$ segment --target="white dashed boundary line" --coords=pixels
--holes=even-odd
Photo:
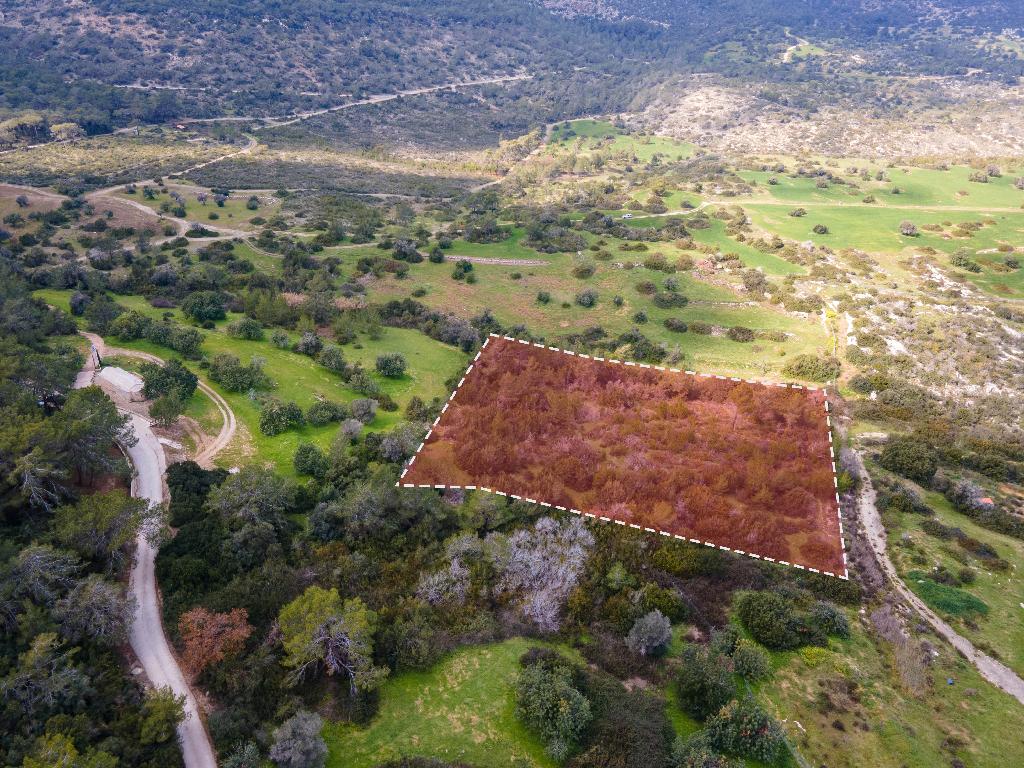
[[[440,415],[435,419],[423,440],[403,469],[395,487],[412,488],[478,490],[578,515],[587,519],[608,523],[612,522],[618,525],[679,540],[702,545],[765,561],[788,566],[801,570],[848,580],[849,575],[838,484],[838,478],[827,388],[821,388],[824,398],[824,407],[835,494],[836,510],[843,563],[843,574],[835,573],[713,543],[623,521],[490,488],[472,485],[416,484],[402,482],[437,425],[493,337],[585,359],[699,377],[802,390],[819,391],[815,386],[753,380],[648,364],[593,356],[535,342],[490,333],[460,379],[455,389],[444,404]]]

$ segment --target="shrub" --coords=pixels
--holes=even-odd
[[[828,227],[822,224],[815,224],[812,231],[816,234],[822,235],[829,234],[829,230]]]
[[[253,358],[248,366],[242,366],[237,356],[222,353],[215,356],[211,362],[208,372],[211,379],[220,384],[230,391],[241,392],[269,387],[271,382],[268,376],[263,372],[261,359]]]
[[[645,324],[648,322],[648,318],[647,314],[643,311],[638,311],[633,315],[632,319],[634,323],[641,324]]]
[[[922,484],[928,484],[938,469],[938,457],[928,444],[921,440],[913,437],[898,437],[887,442],[879,458],[879,464],[886,469]]]
[[[782,754],[784,747],[784,737],[781,727],[769,714],[764,711],[752,696],[748,694],[740,700],[734,700],[730,702],[708,722],[706,731],[710,745],[727,753],[755,759],[767,764],[774,764]]]
[[[728,659],[718,654],[711,653],[708,649],[689,643],[684,649],[682,655],[682,666],[676,680],[676,690],[681,707],[692,716],[700,720],[705,719],[719,710],[735,695],[735,687]]]
[[[445,260],[445,255],[441,247],[434,247],[431,251],[429,255],[429,261],[432,263],[443,263]]]
[[[551,301],[551,297],[549,292],[545,291],[539,291],[536,298],[537,302],[547,305]]]
[[[768,678],[773,673],[769,656],[761,647],[746,639],[739,639],[732,655],[734,671],[746,680],[752,682]]]
[[[794,613],[791,603],[777,593],[768,591],[740,592],[735,601],[736,612],[741,622],[755,640],[768,648],[777,649],[795,649],[804,643],[797,631]]]
[[[899,225],[899,231],[901,235],[911,237],[917,237],[919,233],[918,227],[912,222],[908,220],[902,220]]]
[[[575,299],[575,303],[581,307],[590,308],[594,307],[597,303],[598,295],[596,291],[592,289],[586,289],[576,294]]]
[[[272,335],[270,340],[272,345],[280,349],[288,349],[292,345],[288,333],[282,330],[275,330]]]
[[[655,609],[636,620],[626,638],[626,645],[633,651],[643,656],[653,655],[663,652],[671,640],[671,624],[668,618],[663,615],[660,610]]]
[[[396,353],[388,353],[377,357],[376,362],[376,370],[382,375],[391,378],[396,378],[400,377],[404,374],[407,367],[407,362],[403,355]]]
[[[306,419],[309,424],[313,426],[324,426],[330,423],[341,421],[348,417],[349,411],[346,405],[325,400],[316,400],[307,410],[306,415]]]
[[[680,308],[685,307],[688,303],[688,298],[684,295],[670,291],[664,291],[655,293],[652,298],[654,305],[663,309]]]
[[[224,319],[226,315],[223,299],[221,293],[214,291],[198,291],[188,295],[180,305],[183,313],[198,323],[211,322]]]
[[[294,427],[302,426],[304,422],[304,416],[298,405],[293,402],[286,403],[274,398],[268,398],[263,405],[260,416],[259,427],[262,434],[269,436],[274,436]]]
[[[688,328],[687,323],[682,320],[675,318],[666,318],[663,323],[665,328],[670,331],[682,333],[687,331]]]
[[[710,335],[714,330],[714,326],[704,322],[694,321],[689,324],[689,331],[701,335]]]
[[[329,460],[320,448],[311,443],[300,443],[296,450],[293,460],[295,471],[300,475],[309,475],[319,479],[325,475],[329,467]]]
[[[343,352],[341,348],[335,345],[325,345],[316,358],[317,362],[322,366],[327,369],[342,376],[348,375],[349,367],[347,363]]]
[[[308,331],[303,333],[298,342],[295,343],[294,352],[312,357],[318,355],[323,348],[323,340],[314,332]]]
[[[807,354],[801,354],[791,361],[782,369],[785,375],[816,382],[827,382],[837,378],[841,370],[841,364],[836,358],[829,356],[823,357]]]
[[[728,338],[734,341],[741,342],[752,342],[755,336],[754,331],[748,328],[740,326],[733,326],[727,332]]]
[[[522,722],[544,740],[547,753],[558,762],[564,761],[575,748],[592,718],[590,702],[573,684],[572,671],[563,665],[541,664],[530,665],[521,672],[516,688],[516,712]]]
[[[834,605],[825,601],[819,601],[812,608],[810,614],[811,621],[826,634],[843,638],[848,638],[850,634],[848,619],[842,611]]]
[[[227,327],[227,334],[233,337],[248,340],[258,341],[264,339],[264,332],[262,327],[256,320],[247,317],[231,323]]]

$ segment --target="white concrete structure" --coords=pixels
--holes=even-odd
[[[140,401],[145,399],[143,392],[144,382],[142,378],[121,368],[113,366],[105,366],[96,375],[96,381],[101,384],[105,383],[120,393],[127,399],[131,401]]]

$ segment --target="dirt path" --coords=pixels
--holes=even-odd
[[[213,458],[230,443],[237,431],[237,423],[234,413],[224,398],[200,379],[198,389],[211,400],[220,412],[222,417],[222,426],[216,437],[193,457],[195,461],[205,468],[211,468]],[[101,357],[118,356],[127,356],[161,365],[165,362],[162,358],[145,352],[108,346],[100,335],[80,330],[80,335],[89,340]]]
[[[161,605],[155,574],[156,546],[149,540],[149,531],[141,530],[136,539],[136,547],[129,579],[129,587],[134,605],[129,637],[129,643],[150,684],[156,688],[170,688],[175,694],[184,698],[185,719],[178,725],[177,732],[186,768],[217,768],[216,756],[195,696],[174,655],[163,628]],[[135,497],[145,499],[152,505],[162,504],[168,499],[164,482],[166,461],[163,447],[151,428],[149,418],[119,407],[119,411],[128,416],[137,441],[134,446],[121,446],[135,471],[130,493]],[[88,386],[93,382],[97,360],[91,353],[75,381],[76,389]],[[131,354],[149,360],[158,359],[151,355],[104,347],[101,337],[83,333],[101,353]]]
[[[209,118],[185,118],[174,121],[179,124],[197,124],[223,122],[261,122],[265,125],[255,126],[253,130],[291,125],[310,118],[360,106],[383,103],[407,96],[421,95],[434,92],[491,84],[498,84],[531,79],[534,75],[522,74],[447,83],[439,85],[404,90],[389,94],[381,94],[324,108],[281,116],[225,116]]]
[[[928,607],[901,579],[887,552],[887,537],[876,504],[876,493],[859,454],[854,451],[861,479],[861,489],[857,499],[858,515],[869,543],[883,571],[899,595],[946,640],[976,667],[984,678],[1024,704],[1024,680],[1008,667],[980,651],[967,639],[960,635]]]

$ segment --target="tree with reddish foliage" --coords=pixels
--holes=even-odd
[[[185,666],[193,676],[198,676],[207,668],[241,651],[254,628],[248,622],[248,614],[246,609],[236,608],[227,613],[214,613],[202,607],[196,607],[185,613],[179,619],[179,630],[184,645],[183,658]]]

